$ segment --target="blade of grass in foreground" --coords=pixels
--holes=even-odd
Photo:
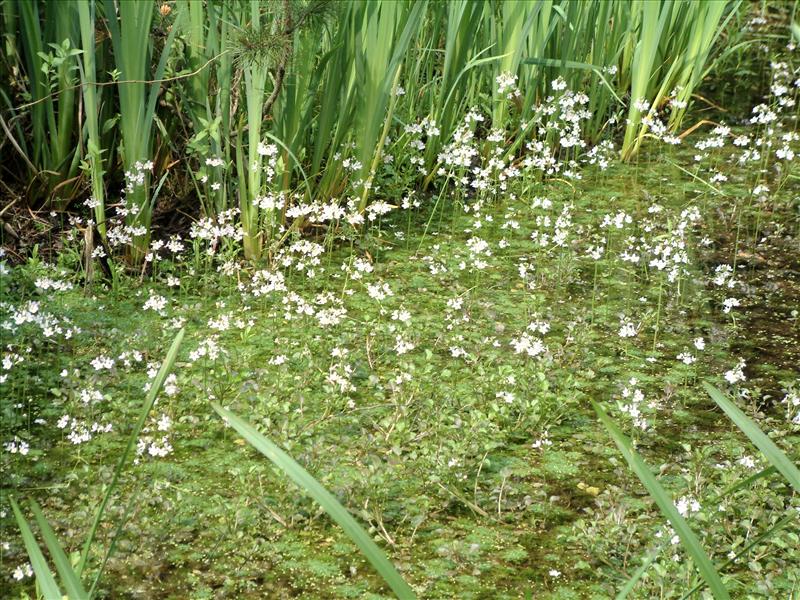
[[[735,562],[745,555],[754,547],[766,541],[771,537],[793,521],[795,518],[795,513],[791,513],[754,539],[733,556],[723,563],[719,568],[722,569]],[[702,582],[700,582],[683,595],[679,600],[686,600],[696,592],[702,588]]]
[[[640,480],[660,509],[677,533],[684,548],[694,561],[698,570],[716,599],[729,600],[730,597],[715,567],[692,530],[676,508],[670,496],[659,483],[647,465],[632,448],[630,442],[604,410],[596,402],[592,403],[600,419],[604,424],[631,468]]]
[[[703,385],[706,391],[717,404],[736,425],[765,456],[770,463],[782,474],[796,491],[800,492],[800,471],[789,459],[755,423],[750,419],[728,398],[719,390],[705,381]]]
[[[30,505],[44,541],[53,560],[57,571],[70,599],[82,600],[89,597],[83,586],[70,561],[60,544],[52,528],[46,519],[40,507],[35,501],[31,500]]]
[[[22,514],[15,500],[10,497],[10,503],[22,535],[23,541],[42,594],[47,599],[61,599],[63,595],[56,582],[51,572],[48,564],[32,532],[28,523]]]
[[[705,503],[713,505],[719,502],[720,500],[729,498],[734,493],[749,486],[762,478],[769,477],[777,472],[774,466],[770,466],[730,486],[716,496],[709,500],[705,500]],[[656,547],[648,556],[643,563],[620,590],[616,597],[616,600],[623,600],[627,597],[667,544],[667,542],[663,542]],[[732,561],[728,561],[719,567],[722,569]]]
[[[625,600],[635,587],[642,577],[659,555],[661,551],[665,546],[667,542],[665,541],[655,548],[650,553],[642,564],[620,590],[615,598],[618,600]]]
[[[98,508],[88,536],[85,542],[77,569],[79,575],[83,573],[94,538],[110,497],[116,487],[119,477],[136,442],[155,401],[158,393],[176,361],[178,351],[184,336],[185,330],[181,329],[176,336],[157,374],[150,387],[143,404],[137,421],[113,474],[112,479]]]
[[[416,596],[413,591],[365,530],[358,524],[345,507],[310,474],[284,451],[260,433],[250,424],[233,413],[212,402],[213,409],[249,443],[277,466],[299,486],[307,492],[344,530],[400,599],[412,599]]]

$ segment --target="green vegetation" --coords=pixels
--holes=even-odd
[[[0,463],[4,473],[0,504],[3,598],[383,598],[791,598],[800,591],[800,281],[797,268],[800,216],[796,3],[596,1],[188,1],[0,0],[3,38],[0,89],[3,142],[0,272]]]

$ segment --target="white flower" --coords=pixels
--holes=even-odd
[[[504,95],[510,100],[521,95],[520,91],[517,87],[518,76],[510,72],[504,72],[496,77],[496,82],[498,85],[497,93]]]
[[[398,355],[402,355],[414,349],[415,345],[401,336],[397,334],[395,342],[395,351]]]
[[[3,445],[5,450],[13,454],[28,455],[30,448],[29,444],[25,441],[20,439],[15,436],[14,440]]]
[[[411,314],[408,310],[402,309],[400,310],[394,310],[391,316],[392,320],[396,320],[401,322],[405,324],[409,323],[411,319]]]
[[[513,403],[515,397],[512,392],[505,391],[501,391],[496,393],[496,398],[500,399],[509,404]]]
[[[163,314],[163,311],[167,304],[167,300],[165,297],[155,294],[151,290],[151,294],[150,296],[143,306],[143,310],[152,310],[160,314]]]
[[[784,146],[776,151],[776,156],[781,159],[790,161],[794,158],[795,154],[793,150],[787,145]]]
[[[587,255],[595,260],[599,260],[602,256],[604,249],[600,244],[596,246],[590,246],[587,251]]]
[[[756,465],[754,457],[745,455],[736,462],[741,465],[749,469],[754,469]]]
[[[267,145],[262,142],[260,142],[257,147],[257,153],[261,156],[275,156],[279,150],[275,144],[271,144]]]
[[[179,391],[177,384],[177,377],[174,373],[167,376],[163,388],[165,393],[169,397],[173,397],[177,395]]]
[[[166,414],[162,414],[157,424],[157,429],[160,431],[167,431],[171,428],[172,422],[170,417]]]
[[[697,512],[701,509],[701,506],[695,498],[688,496],[683,496],[677,501],[675,505],[679,513],[684,517]]]
[[[724,373],[724,377],[732,386],[739,382],[747,380],[742,370],[746,367],[745,359],[740,359],[737,365],[732,369]]]
[[[531,357],[536,357],[546,352],[547,348],[544,344],[541,339],[533,336],[526,332],[525,332],[518,338],[511,339],[510,345],[514,348],[515,353],[520,354],[524,353]]]
[[[380,302],[386,298],[394,295],[392,291],[387,283],[380,283],[378,284],[368,284],[367,288],[368,294],[371,298],[376,300]]]
[[[633,323],[626,319],[622,319],[620,323],[620,328],[618,332],[619,337],[624,338],[635,337],[638,332],[637,327]]]
[[[29,563],[25,563],[25,564],[17,566],[13,572],[12,576],[15,580],[20,581],[26,577],[33,577],[33,571],[32,567]]]
[[[551,82],[551,86],[554,91],[562,91],[566,89],[567,85],[566,81],[561,77],[559,77]]]
[[[726,298],[723,302],[723,313],[730,313],[731,309],[735,307],[740,307],[740,301],[736,298],[730,297],[732,298]]]
[[[544,431],[540,438],[536,440],[532,443],[532,448],[537,449],[543,449],[541,448],[552,446],[552,442],[549,438],[549,431]]]
[[[109,357],[104,355],[100,355],[91,361],[91,364],[96,371],[100,371],[104,369],[110,370],[113,368],[115,361]]]

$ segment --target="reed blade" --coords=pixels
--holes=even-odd
[[[369,535],[357,522],[346,508],[307,471],[284,451],[258,431],[249,423],[230,411],[212,402],[213,409],[251,445],[285,473],[296,484],[310,495],[347,534],[399,598],[403,600],[415,598],[414,592]]]

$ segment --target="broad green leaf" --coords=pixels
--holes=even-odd
[[[230,411],[212,402],[212,408],[249,443],[282,470],[287,476],[312,497],[349,536],[399,598],[404,599],[416,598],[413,591],[365,530],[359,525],[346,508],[309,473],[283,450],[260,433],[253,426]]]

